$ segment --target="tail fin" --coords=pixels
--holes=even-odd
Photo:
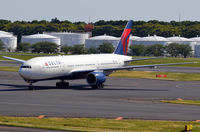
[[[131,30],[133,22],[131,19],[127,24],[124,30],[118,45],[116,49],[115,50],[114,54],[127,55],[128,46],[129,42],[129,38],[131,33]]]

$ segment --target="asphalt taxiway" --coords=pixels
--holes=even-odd
[[[61,117],[93,117],[114,118],[119,117],[139,119],[175,120],[200,120],[200,106],[173,104],[169,104],[161,103],[160,100],[168,100],[180,98],[187,99],[200,100],[200,87],[199,89],[200,82],[186,82],[166,81],[143,79],[114,78],[107,78],[104,89],[92,90],[87,84],[85,80],[78,80],[70,81],[70,89],[57,89],[55,86],[56,80],[52,81],[46,81],[35,83],[36,90],[30,91],[27,89],[27,85],[16,72],[2,72],[0,74],[0,115],[21,116],[36,116],[41,115]]]

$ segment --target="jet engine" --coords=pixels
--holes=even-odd
[[[88,84],[93,85],[98,85],[96,86],[103,84],[106,80],[106,75],[105,77],[104,73],[100,72],[92,72],[87,75],[87,80]]]

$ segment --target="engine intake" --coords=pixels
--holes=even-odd
[[[96,85],[103,84],[106,80],[106,75],[105,77],[104,73],[100,72],[92,72],[87,75],[87,80],[88,84],[92,85]]]

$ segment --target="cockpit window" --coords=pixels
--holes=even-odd
[[[31,66],[27,66],[23,65],[23,66],[20,67],[23,68],[27,68],[31,69]]]

